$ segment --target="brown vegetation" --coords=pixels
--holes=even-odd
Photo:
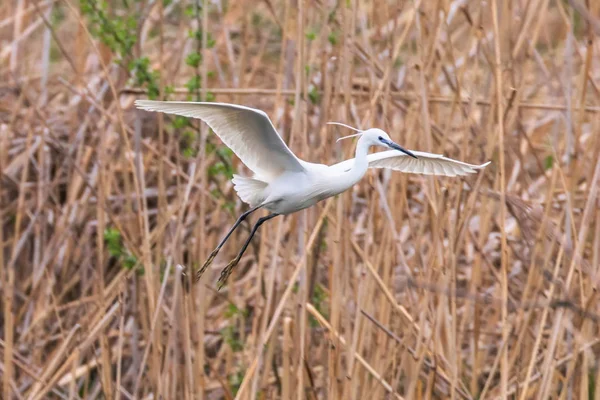
[[[477,398],[595,398],[600,380],[600,306],[597,295],[600,261],[600,41],[600,3],[595,1],[477,1],[467,0],[411,1],[237,0],[194,3],[167,1],[9,0],[0,3],[0,297],[0,377],[2,398],[324,399]],[[301,158],[330,164],[353,155],[352,142],[334,143],[345,131],[324,124],[327,120],[383,129],[406,148],[441,153],[471,163],[493,162],[482,173],[462,179],[435,178],[374,170],[354,189],[302,212],[265,223],[226,287],[218,293],[214,285],[220,269],[231,259],[249,230],[246,224],[225,247],[200,283],[191,287],[187,278],[204,260],[244,207],[233,193],[230,172],[249,173],[203,124],[134,110],[133,100],[158,94],[169,99],[212,99],[265,109],[289,145]]]

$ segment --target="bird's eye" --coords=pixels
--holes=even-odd
[[[383,141],[383,139],[380,135],[378,138],[379,141]]]

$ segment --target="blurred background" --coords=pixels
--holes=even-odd
[[[600,263],[600,2],[589,0],[412,0],[210,0],[6,0],[0,4],[0,380],[3,399],[386,399],[599,398],[600,305],[597,293]],[[236,103],[265,110],[293,152],[307,161],[331,164],[352,156],[355,142],[335,140],[351,131],[324,124],[335,120],[361,128],[380,127],[405,148],[443,154],[473,164],[493,161],[480,173],[463,178],[435,178],[372,169],[354,189],[307,210],[264,224],[224,289],[216,291],[218,272],[235,255],[251,226],[245,222],[196,286],[189,279],[246,206],[234,195],[231,173],[251,174],[230,150],[200,121],[135,110],[133,101],[145,98]]]

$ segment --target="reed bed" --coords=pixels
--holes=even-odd
[[[597,293],[600,276],[600,3],[595,1],[351,0],[180,1],[10,0],[0,2],[0,303],[0,377],[3,399],[424,399],[588,399],[599,398],[600,306]],[[348,132],[324,123],[336,120],[362,128],[380,127],[406,148],[439,153],[471,163],[493,162],[483,172],[464,178],[436,178],[373,170],[354,189],[299,213],[265,223],[224,289],[214,287],[220,269],[235,255],[250,226],[243,225],[196,286],[189,279],[245,207],[232,191],[231,172],[250,173],[203,123],[135,110],[134,99],[151,98],[229,102],[264,109],[294,152],[305,160],[330,164],[353,156],[353,142],[335,140]]]

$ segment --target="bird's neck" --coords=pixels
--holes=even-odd
[[[368,161],[367,157],[370,146],[364,139],[362,136],[358,141],[356,149],[354,163],[352,167],[349,171],[345,172],[345,177],[348,181],[349,187],[355,184],[362,179],[368,168]]]

